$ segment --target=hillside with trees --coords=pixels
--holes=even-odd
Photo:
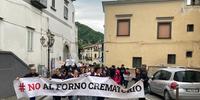
[[[82,24],[78,22],[76,22],[76,24],[78,28],[78,42],[79,50],[80,50],[85,46],[98,43],[102,43],[104,38],[104,34],[100,32],[98,32],[94,30],[86,25]]]

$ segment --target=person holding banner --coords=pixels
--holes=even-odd
[[[102,73],[102,69],[99,67],[95,67],[94,69],[94,73],[91,74],[91,76],[102,77],[103,77]],[[104,100],[104,97],[93,97],[93,99],[91,100]]]
[[[142,68],[138,69],[140,68],[136,68],[135,71],[135,78],[131,79],[134,80],[136,82],[140,81],[141,80],[142,80],[144,85],[144,89],[147,89],[148,87],[148,79],[149,79],[147,75],[147,71],[143,69],[143,66]],[[139,98],[139,100],[145,100],[145,98]],[[147,93],[147,90],[145,90],[145,93]]]
[[[53,74],[52,77],[52,78],[57,79],[61,79],[61,74],[59,69],[55,69]],[[53,100],[61,100],[61,97],[59,96],[53,96]]]
[[[28,67],[30,68],[30,72],[23,77],[28,77],[26,78],[31,77],[38,77],[39,75],[40,74],[36,73],[36,69],[34,64],[30,64]],[[35,97],[31,97],[30,100],[35,100]],[[19,80],[21,78],[17,77],[16,80]]]
[[[68,78],[71,78],[69,77],[74,78],[78,78],[79,76],[79,71],[76,69],[74,69],[72,75],[69,75]],[[76,96],[69,96],[68,99],[71,100],[78,100],[78,97]]]
[[[126,70],[125,67],[125,66],[126,65],[122,64],[120,70],[121,82],[122,87],[124,85],[125,85],[123,73],[124,74]]]
[[[117,68],[115,72],[115,74],[113,78],[113,79],[116,83],[120,85],[121,83],[121,76],[119,68]]]
[[[131,79],[135,81],[135,83],[140,80],[141,80],[141,75],[140,77],[141,72],[139,68],[136,68],[135,71],[135,77]]]
[[[99,69],[100,68],[95,68],[95,74],[97,77],[90,76],[84,77],[77,77],[78,76],[76,70],[73,75],[78,78],[67,79],[69,80],[54,79],[50,80],[46,78],[41,78],[37,77],[31,78],[22,78],[19,80],[13,80],[15,92],[17,97],[17,99],[28,98],[38,96],[84,96],[88,96],[92,98],[90,99],[84,99],[87,100],[104,100],[104,98],[114,98],[114,100],[119,99],[126,99],[143,98],[145,97],[144,92],[143,83],[142,81],[138,81],[138,82],[127,89],[125,89],[121,86],[116,84],[111,78],[107,77],[103,77],[99,76],[101,71],[97,69]],[[80,100],[82,99],[77,99]]]
[[[110,71],[110,77],[113,79],[115,75],[116,67],[115,65],[111,65],[113,66],[109,69]]]
[[[65,79],[68,79],[73,78],[73,72],[70,70],[68,70],[67,75]],[[73,97],[72,96],[68,96],[68,98],[69,100],[73,100]]]
[[[129,87],[128,86],[130,76],[130,72],[128,70],[130,69],[126,68],[126,70],[124,74],[123,73],[124,81],[125,88]]]

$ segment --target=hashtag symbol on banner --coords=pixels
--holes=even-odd
[[[24,92],[25,88],[25,87],[24,83],[20,83],[19,88],[20,92]]]

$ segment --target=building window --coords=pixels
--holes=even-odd
[[[167,63],[170,64],[176,64],[176,54],[168,54],[168,58]]]
[[[171,72],[162,70],[159,76],[159,80],[169,80],[171,76],[172,73]]]
[[[0,21],[4,20],[2,19],[4,18],[0,17]]]
[[[60,57],[59,55],[59,61],[63,60],[62,59],[61,55]]]
[[[194,30],[194,25],[192,24],[188,24],[187,27],[187,32],[193,32]]]
[[[94,56],[95,60],[97,58],[97,54],[95,54]]]
[[[46,67],[44,66],[46,65],[38,65],[38,71],[39,75],[45,76],[45,71],[44,71]]]
[[[27,48],[28,52],[32,52],[33,50],[33,36],[34,30],[28,29],[27,42]]]
[[[72,12],[72,22],[75,22],[75,14],[76,13]]]
[[[55,6],[55,0],[52,0],[52,2],[51,9],[55,11],[56,11]]]
[[[192,58],[193,52],[191,51],[187,51],[186,54],[186,58]]]
[[[133,67],[134,69],[135,67],[138,68],[142,66],[142,57],[133,57],[133,65],[132,63]]]
[[[68,0],[64,0],[64,3],[67,7],[69,3],[69,1]]]
[[[54,48],[52,46],[50,49],[50,53],[54,53]]]
[[[158,22],[158,27],[157,38],[160,39],[171,39],[171,22]]]
[[[187,1],[187,5],[200,5],[200,0],[185,0]]]
[[[68,9],[65,5],[64,7],[64,17],[67,21],[68,19]]]
[[[67,7],[69,3],[69,1],[68,0],[64,0],[64,17],[67,21],[68,19],[68,7]]]
[[[130,19],[118,19],[117,22],[117,36],[130,36]]]

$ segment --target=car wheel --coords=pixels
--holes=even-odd
[[[165,91],[164,94],[164,100],[172,100],[169,94],[169,92]]]

